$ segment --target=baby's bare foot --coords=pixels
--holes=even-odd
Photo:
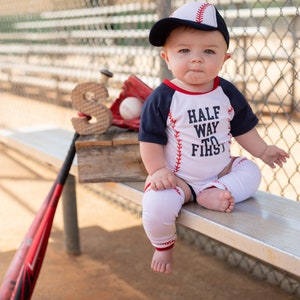
[[[228,191],[217,188],[211,188],[204,190],[197,196],[197,200],[198,204],[208,209],[217,211],[226,212],[232,212],[234,208],[234,199],[231,193]]]
[[[168,274],[171,273],[172,269],[173,261],[173,249],[171,249],[169,250],[161,251],[155,250],[152,260],[151,267],[154,271]]]

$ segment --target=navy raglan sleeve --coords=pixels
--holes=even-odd
[[[163,145],[167,144],[167,136],[165,130],[170,106],[172,98],[172,93],[170,89],[166,85],[162,84],[156,89],[152,93],[146,100],[144,103],[140,122],[139,135],[138,134],[139,141],[154,143]]]
[[[253,112],[249,104],[245,98],[237,88],[231,83],[225,79],[221,78],[220,80],[220,84],[224,92],[228,97],[234,110],[234,116],[230,123],[231,125],[231,133],[233,137],[241,135],[246,133],[252,129],[256,126],[258,122],[258,118],[256,116]]]

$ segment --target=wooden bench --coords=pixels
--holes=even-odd
[[[300,277],[300,252],[299,248],[300,242],[300,203],[264,192],[258,191],[253,197],[246,201],[236,205],[234,212],[228,214],[207,210],[194,203],[187,204],[182,209],[177,222],[190,230],[195,231],[258,259],[296,277]],[[39,127],[20,130],[0,130],[0,137],[1,142],[41,161],[56,168],[60,167],[64,159],[73,134],[72,132],[52,127]],[[78,153],[71,170],[71,182],[66,193],[63,197],[65,244],[68,252],[78,254],[80,250],[77,216],[75,186],[74,176],[78,176],[78,166],[86,161],[81,162]],[[106,182],[101,169],[100,167],[92,179],[79,181],[90,182],[97,182],[96,176],[98,176],[102,188],[112,193],[116,197],[122,197],[140,207],[143,191],[143,182]],[[87,147],[93,146],[93,151],[88,152],[92,161],[103,149],[102,141],[106,138],[102,136],[98,139],[94,136],[91,140],[90,136],[80,136],[77,143],[77,150],[82,147],[80,156],[84,155],[84,143],[88,143]]]
[[[300,203],[264,192],[259,191],[250,199],[237,205],[233,213],[229,214],[211,211],[205,209],[194,203],[189,204],[184,206],[178,219],[178,223],[212,238],[290,273],[300,277]],[[102,171],[105,167],[101,161],[96,158],[103,152],[102,137],[80,136],[76,143],[79,172],[83,173],[79,176],[80,182],[101,182],[105,181]],[[120,191],[120,188],[114,189],[125,197],[141,205],[143,184],[137,185],[133,185],[127,182],[127,187]],[[90,167],[90,161],[94,162],[92,177],[85,169]],[[137,173],[135,170],[140,167],[137,165],[133,167],[133,172]],[[128,191],[129,186],[135,187]],[[119,172],[125,169],[120,167]],[[89,156],[88,161],[85,156]],[[137,156],[136,161],[140,160]]]

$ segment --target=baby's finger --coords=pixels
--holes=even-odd
[[[279,156],[281,157],[278,157],[275,161],[276,164],[281,167],[282,167],[284,162],[285,164],[287,160],[286,159],[284,156]]]
[[[152,182],[151,185],[151,189],[156,190],[154,191],[158,190],[158,189],[155,182]]]

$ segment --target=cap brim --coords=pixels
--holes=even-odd
[[[205,24],[197,23],[193,21],[185,20],[171,17],[169,18],[165,18],[160,20],[154,24],[150,31],[149,36],[149,42],[154,46],[162,46],[166,43],[165,42],[171,31],[181,26],[186,26],[191,27],[195,29],[207,31],[210,31],[219,30],[216,28]]]

